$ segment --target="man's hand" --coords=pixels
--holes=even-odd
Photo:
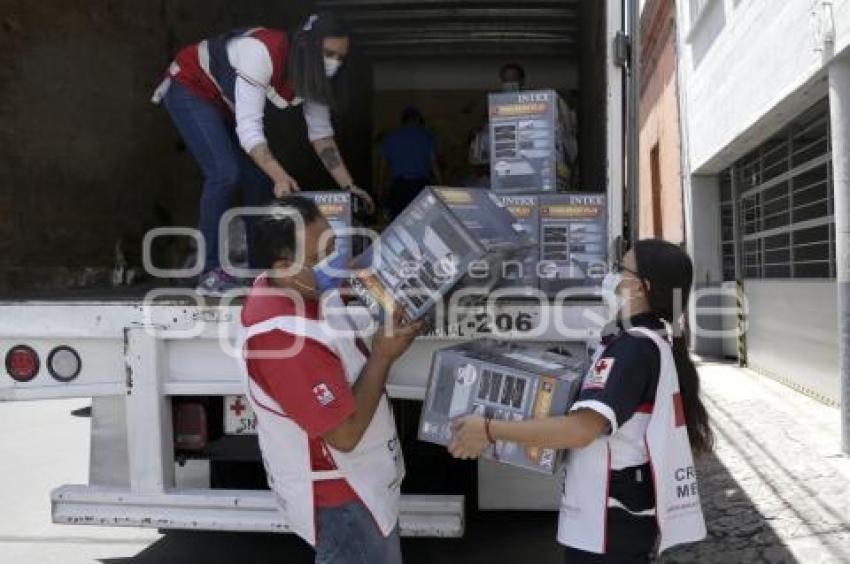
[[[474,459],[479,457],[484,451],[491,444],[487,437],[485,422],[484,418],[478,415],[472,415],[458,419],[452,423],[453,436],[448,448],[453,457],[461,459]]]
[[[274,194],[276,198],[280,198],[287,194],[300,191],[300,188],[296,180],[284,172],[280,178],[275,182],[274,189]]]
[[[403,308],[397,305],[394,310],[390,323],[380,326],[373,339],[372,355],[380,358],[389,362],[393,362],[401,356],[407,350],[414,340],[421,332],[425,325],[421,321],[403,326],[404,317]]]
[[[374,338],[372,351],[354,387],[354,394],[357,407],[354,413],[342,423],[323,436],[330,446],[344,452],[350,452],[356,448],[372,419],[381,398],[384,394],[387,379],[393,362],[405,352],[422,328],[420,323],[402,326],[401,308],[396,308],[396,314],[392,319],[392,326],[381,326]]]
[[[366,210],[369,215],[373,214],[375,210],[375,205],[374,201],[368,192],[361,188],[353,184],[349,187],[349,191],[355,196],[360,198],[364,203],[366,207]]]

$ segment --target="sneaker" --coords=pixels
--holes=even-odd
[[[196,288],[196,292],[200,295],[208,297],[221,297],[229,291],[240,288],[244,288],[244,285],[238,280],[230,275],[220,268],[216,268],[201,275]]]

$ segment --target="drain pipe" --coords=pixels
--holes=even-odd
[[[640,205],[639,178],[640,156],[640,83],[642,74],[641,65],[641,53],[640,4],[639,0],[626,1],[627,11],[626,17],[629,40],[629,71],[627,112],[628,116],[627,135],[627,179],[629,194],[628,210],[629,208],[630,242],[632,247],[639,239],[640,233]]]
[[[835,241],[838,318],[839,371],[841,380],[842,451],[850,455],[850,142],[850,61],[847,56],[833,61],[829,67],[829,96],[831,119],[831,131],[834,192]]]

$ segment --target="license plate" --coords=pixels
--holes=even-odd
[[[236,395],[232,396],[225,396],[224,401],[224,433],[230,435],[249,435],[256,434],[256,427],[257,419],[255,414],[245,397],[241,395]]]
[[[537,327],[540,322],[540,311],[535,308],[527,309],[519,307],[505,307],[496,309],[496,311],[479,311],[460,321],[458,325],[458,334],[463,337],[486,337],[495,333],[503,335],[528,333]]]
[[[435,337],[476,338],[494,336],[504,337],[509,336],[519,336],[537,329],[540,323],[540,311],[538,307],[502,306],[490,310],[468,311],[459,319],[449,319],[444,329],[433,329],[426,336]]]

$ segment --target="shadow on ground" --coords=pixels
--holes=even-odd
[[[712,453],[698,462],[698,475],[709,538],[700,543],[673,548],[665,553],[658,561],[664,564],[685,563],[719,563],[728,564],[773,563],[792,564],[798,562],[784,545],[780,537],[772,527],[770,521],[760,514],[751,500],[743,491],[719,459]]]

